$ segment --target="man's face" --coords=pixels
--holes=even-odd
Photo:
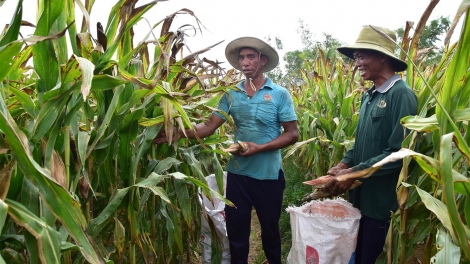
[[[365,80],[369,80],[374,81],[375,79],[380,77],[381,72],[383,68],[383,64],[384,60],[380,53],[368,50],[358,50],[353,53],[355,61],[355,64],[360,73],[360,76]]]
[[[253,78],[257,76],[263,72],[262,69],[267,60],[265,56],[261,56],[261,59],[259,52],[251,48],[242,48],[241,50],[240,48],[238,59],[240,67],[241,68],[244,75],[248,78]]]

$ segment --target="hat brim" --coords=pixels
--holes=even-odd
[[[374,50],[382,53],[387,56],[391,58],[392,63],[394,71],[398,72],[405,71],[408,67],[407,63],[399,59],[392,53],[391,53],[387,50],[377,45],[366,43],[355,43],[354,45],[348,46],[338,47],[337,50],[344,55],[354,60],[354,56],[353,54],[355,51],[363,49],[368,50]]]
[[[261,40],[253,37],[241,37],[230,42],[227,46],[225,50],[225,54],[227,59],[231,66],[240,71],[242,70],[239,64],[238,55],[239,57],[239,50],[242,48],[253,48],[259,52],[263,55],[267,56],[268,61],[263,67],[263,72],[269,72],[277,66],[279,62],[279,57],[275,49],[268,44]]]

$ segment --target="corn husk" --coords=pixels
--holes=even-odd
[[[315,190],[311,193],[303,197],[302,202],[307,202],[313,200],[317,200],[317,199],[333,197],[335,195],[333,195],[326,190],[324,188],[327,183],[335,177],[336,176],[326,175],[313,180],[303,182],[303,183],[308,185],[315,186]],[[351,187],[348,190],[353,189],[361,185],[363,183],[358,180],[355,180]]]
[[[242,153],[248,150],[247,144],[245,142],[239,141],[237,143],[233,144],[231,144],[228,148],[222,149],[225,152],[232,153],[242,152]]]

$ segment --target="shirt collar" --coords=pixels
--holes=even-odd
[[[376,90],[377,92],[382,93],[386,93],[397,81],[401,79],[400,75],[396,74],[390,78],[382,85],[377,89]]]
[[[266,80],[264,86],[257,90],[260,90],[264,88],[270,88],[272,90],[274,86],[274,84],[272,80],[270,78],[266,77],[265,78]],[[237,87],[241,90],[241,91],[246,92],[244,89],[243,85],[246,80],[243,80],[239,82],[236,86]]]

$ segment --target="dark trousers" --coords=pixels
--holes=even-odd
[[[389,226],[389,220],[377,220],[366,216],[362,216],[360,220],[360,224],[359,228],[357,244],[355,254],[355,264],[374,264],[379,255],[382,253],[386,238],[387,233]]]
[[[228,172],[227,177],[226,198],[232,202],[236,207],[225,207],[227,233],[230,246],[231,260],[231,264],[246,264],[248,259],[249,249],[249,241],[251,225],[251,216],[252,208],[255,208],[260,223],[263,249],[270,264],[281,264],[281,243],[279,226],[279,222],[282,206],[283,193],[285,186],[284,173],[280,169],[278,180],[259,180],[245,176],[235,174]]]

